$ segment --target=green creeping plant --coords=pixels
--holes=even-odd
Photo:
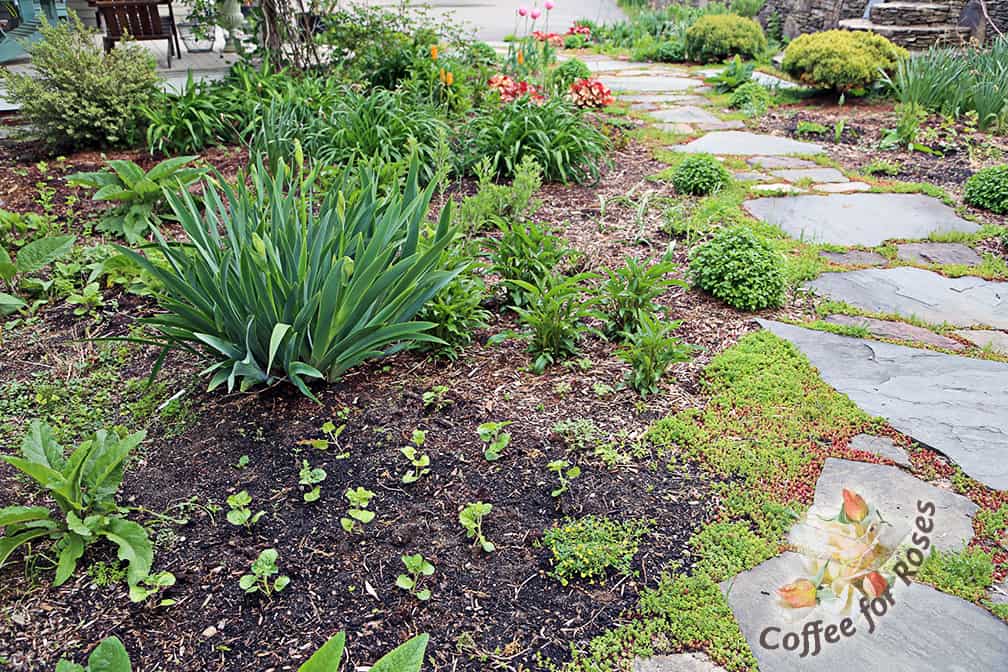
[[[62,515],[54,517],[48,508],[41,506],[10,506],[0,509],[0,528],[5,529],[0,541],[0,567],[15,549],[36,539],[48,538],[54,541],[58,557],[53,585],[58,586],[70,579],[86,548],[103,537],[117,546],[119,559],[128,563],[127,582],[132,588],[148,577],[153,561],[153,550],[146,528],[127,519],[114,500],[123,478],[123,465],[130,452],[144,440],[145,432],[139,432],[120,438],[101,429],[82,443],[67,458],[63,447],[56,442],[48,425],[34,420],[22,443],[21,456],[4,455],[0,458],[28,476],[55,501]]]

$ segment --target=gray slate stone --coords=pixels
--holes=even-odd
[[[970,266],[981,263],[982,258],[975,250],[966,245],[959,243],[945,243],[924,242],[920,243],[907,243],[897,245],[897,257],[907,261],[930,264],[960,264]]]
[[[843,183],[827,183],[814,185],[813,189],[817,191],[828,193],[842,193],[867,192],[871,190],[871,185],[861,182],[845,182]]]
[[[762,173],[750,171],[742,171],[734,173],[735,180],[746,182],[763,182],[768,181],[769,177]]]
[[[843,252],[839,252],[821,251],[819,255],[836,263],[845,265],[868,266],[883,266],[888,263],[886,258],[882,255],[876,252],[860,250],[851,250]]]
[[[930,233],[952,231],[973,232],[980,226],[958,217],[953,209],[936,199],[921,194],[887,194],[863,193],[823,196],[809,195],[792,198],[762,199],[747,202],[743,205],[755,217],[778,226],[791,236],[815,242],[850,246],[854,245],[877,246],[890,239],[925,239]]]
[[[696,125],[699,129],[707,131],[715,131],[741,129],[745,127],[745,123],[741,120],[736,119],[724,120],[719,119],[715,121],[703,122],[698,122]]]
[[[670,148],[674,151],[693,153],[707,153],[729,155],[759,155],[818,154],[824,151],[820,145],[797,141],[787,138],[741,131],[721,131],[710,133],[685,145],[680,145]]]
[[[909,468],[911,464],[907,452],[888,437],[865,434],[853,436],[849,444],[850,448],[870,453],[891,460],[897,464]]]
[[[991,281],[971,276],[949,278],[928,270],[914,267],[897,267],[885,269],[866,269],[844,272],[826,273],[802,286],[823,296],[846,302],[868,312],[914,317],[936,324],[946,323],[963,327],[982,325],[1008,330],[1008,283]]]
[[[623,94],[618,97],[620,101],[631,103],[648,103],[658,105],[658,104],[667,103],[673,104],[681,102],[683,99],[696,98],[705,102],[707,100],[700,97],[674,93],[644,93],[642,94]]]
[[[651,111],[649,115],[662,122],[671,123],[700,123],[721,122],[719,118],[707,111],[697,106],[677,106]]]
[[[758,184],[750,187],[753,191],[766,192],[796,194],[805,193],[805,190],[789,183],[781,183],[764,184]]]
[[[646,67],[650,64],[637,62],[609,59],[604,59],[600,60],[582,60],[592,73],[613,72],[631,68],[637,68]]]
[[[812,161],[785,156],[754,156],[747,159],[747,163],[751,166],[759,168],[771,169],[815,168],[818,164]]]
[[[754,71],[751,78],[758,83],[768,88],[772,89],[776,88],[783,89],[807,89],[807,87],[769,74],[758,71]]]
[[[958,330],[953,333],[981,348],[988,348],[997,353],[1008,354],[1008,333],[1000,331],[984,330]]]
[[[774,590],[803,576],[801,555],[785,552],[728,582],[728,602],[763,672],[844,672],[852,670],[896,672],[1003,672],[1008,655],[1008,626],[980,607],[922,584],[897,582],[891,593],[895,603],[884,616],[874,619],[875,631],[869,634],[867,621],[857,610],[853,615],[856,631],[851,637],[841,637],[838,643],[823,643],[821,652],[815,656],[799,657],[800,651],[769,650],[760,644],[760,634],[765,628],[773,626],[782,629],[777,638],[788,632],[800,632],[806,621],[789,622],[774,603]],[[815,615],[824,620],[823,627],[840,622],[841,616]]]
[[[929,535],[935,548],[945,551],[953,551],[963,549],[973,537],[973,522],[978,506],[963,496],[927,483],[896,467],[871,463],[829,458],[825,462],[816,486],[814,504],[828,509],[841,507],[843,488],[857,492],[882,513],[883,517],[897,528],[904,527],[908,532],[913,529],[918,515],[917,501],[930,502],[936,506],[933,517],[934,529]]]
[[[700,86],[697,80],[674,76],[656,75],[646,75],[626,76],[608,75],[598,78],[604,85],[615,91],[640,92],[657,92],[685,91]]]
[[[954,460],[967,474],[998,490],[1008,488],[1008,364],[848,337],[816,331],[772,321],[757,320],[764,328],[796,345],[819,371],[824,380],[868,413],[885,418],[893,427]]]
[[[826,322],[840,325],[861,327],[867,329],[869,333],[877,337],[910,341],[958,351],[966,348],[960,342],[937,334],[931,330],[902,322],[875,319],[870,317],[835,314],[825,318]]]
[[[815,182],[822,183],[844,183],[849,181],[839,170],[832,168],[816,167],[818,168],[796,169],[784,169],[771,171],[776,176],[791,182],[795,182],[805,179],[810,179]]]
[[[701,653],[681,653],[667,656],[655,656],[644,659],[636,659],[634,663],[633,672],[724,672],[724,668],[715,664],[705,655]]]

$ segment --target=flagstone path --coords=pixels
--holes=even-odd
[[[835,264],[862,269],[823,274],[804,288],[871,313],[971,328],[944,334],[896,319],[842,315],[827,315],[828,323],[865,329],[871,336],[904,342],[915,347],[839,335],[761,319],[762,327],[795,344],[819,370],[824,380],[867,412],[885,418],[891,426],[950,458],[970,476],[996,489],[1008,489],[1008,363],[956,355],[923,348],[963,352],[970,343],[1008,352],[1008,285],[973,277],[951,278],[915,266],[946,264],[975,266],[983,259],[966,244],[929,242],[933,234],[975,233],[979,228],[939,200],[922,194],[863,193],[872,188],[814,160],[825,152],[821,145],[724,126],[719,112],[701,99],[703,73],[673,66],[613,61],[591,66],[617,94],[617,99],[650,116],[656,128],[692,136],[691,141],[670,147],[674,151],[744,158],[750,169],[735,172],[735,178],[769,195],[745,201],[746,211],[795,238],[856,249],[821,251],[822,256]],[[784,553],[724,583],[728,602],[764,672],[863,669],[914,672],[989,672],[1008,669],[1008,626],[981,607],[918,583],[893,587],[894,605],[872,633],[855,607],[856,637],[825,646],[818,655],[801,657],[799,652],[764,648],[758,639],[767,626],[800,632],[803,622],[789,622],[773,600],[775,589],[805,575],[802,555]],[[925,482],[910,473],[908,453],[886,436],[856,435],[849,445],[891,461],[893,466],[828,459],[816,485],[816,504],[838,506],[844,486],[855,488],[894,521],[909,529],[915,523],[918,500],[935,503],[933,545],[941,550],[963,549],[972,537],[976,505],[950,490]],[[637,660],[638,672],[714,671],[722,669],[694,653]],[[895,260],[868,248],[897,240]]]

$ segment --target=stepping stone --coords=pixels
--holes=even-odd
[[[815,162],[804,159],[784,156],[755,156],[747,159],[747,163],[751,166],[758,168],[771,169],[781,169],[814,168],[818,166]]]
[[[763,173],[747,171],[733,173],[736,180],[746,182],[764,182],[770,178]]]
[[[684,91],[695,88],[699,85],[696,80],[683,77],[669,76],[659,76],[653,75],[620,76],[608,75],[598,78],[602,83],[614,91],[645,92],[657,92]]]
[[[1000,331],[982,330],[958,330],[953,333],[981,348],[987,348],[996,353],[1008,355],[1008,333]]]
[[[914,527],[918,514],[917,501],[934,503],[935,512],[931,517],[934,527],[929,535],[933,547],[943,551],[955,551],[964,548],[973,537],[973,519],[979,507],[964,496],[930,484],[896,467],[871,463],[829,458],[825,462],[816,486],[814,505],[828,510],[839,509],[843,501],[842,492],[844,488],[855,491],[882,513],[883,518],[898,528],[903,528],[909,533]]]
[[[936,324],[946,323],[962,327],[984,325],[1008,330],[1008,283],[991,281],[971,276],[949,278],[927,270],[914,267],[898,267],[885,269],[865,269],[852,271],[827,273],[803,285],[822,296],[848,303],[868,312],[914,317]]]
[[[774,170],[771,174],[791,182],[795,182],[806,179],[821,183],[844,183],[849,181],[840,171],[833,168],[820,168]]]
[[[677,106],[654,111],[649,115],[662,122],[671,123],[717,123],[721,121],[720,119],[709,112],[699,107],[693,106]]]
[[[813,189],[817,191],[828,193],[842,193],[865,192],[870,191],[872,187],[868,184],[861,182],[848,182],[844,183],[831,183],[814,185]]]
[[[715,121],[707,122],[700,122],[696,124],[699,129],[707,131],[728,130],[745,128],[745,123],[741,120],[719,120]]]
[[[680,94],[654,93],[652,94],[625,94],[617,96],[620,101],[632,103],[650,103],[654,104],[671,103],[675,104],[690,98],[694,98],[705,103],[709,101],[699,97]]]
[[[682,123],[660,123],[655,125],[657,129],[667,132],[682,135],[690,135],[694,134],[694,129],[690,124]]]
[[[645,66],[648,64],[619,60],[606,59],[602,60],[584,60],[583,62],[587,65],[588,69],[594,73],[618,71],[631,67],[636,67]]]
[[[791,89],[807,89],[808,87],[765,73],[758,71],[754,71],[752,75],[752,80],[768,88]]]
[[[654,109],[686,105],[695,106],[703,106],[710,102],[706,99],[701,97],[688,95],[684,96],[679,96],[669,95],[648,100],[648,99],[638,101],[631,104],[631,109],[638,110],[650,110]],[[625,102],[631,99],[622,95],[619,100]]]
[[[723,668],[712,662],[704,653],[681,653],[667,656],[655,656],[644,659],[636,659],[633,668],[633,672],[725,672]]]
[[[765,192],[772,192],[777,193],[781,192],[795,194],[805,193],[804,190],[788,183],[773,183],[771,184],[760,184],[751,186],[750,189],[754,191]]]
[[[957,264],[972,266],[981,263],[982,259],[976,251],[968,246],[960,243],[941,243],[926,242],[922,243],[907,243],[897,245],[897,257],[903,260],[929,264]]]
[[[834,672],[852,670],[883,670],[887,672],[994,672],[1002,670],[1008,657],[1008,626],[983,608],[919,583],[908,585],[898,579],[890,592],[894,602],[882,617],[873,617],[874,631],[869,634],[869,623],[856,606],[850,615],[855,629],[852,635],[829,644],[820,633],[821,651],[816,655],[800,656],[802,649],[788,651],[781,645],[784,634],[795,633],[801,639],[801,630],[807,622],[822,619],[822,629],[840,624],[845,616],[829,614],[822,607],[806,618],[796,621],[777,606],[774,590],[806,575],[802,556],[788,552],[765,562],[725,583],[728,602],[763,672]],[[772,650],[760,644],[761,634],[772,627],[780,630],[768,632],[768,643],[778,647]]]
[[[929,447],[943,453],[954,461],[969,475],[995,489],[1008,489],[1008,364],[842,336],[766,320],[757,320],[764,328],[792,343],[802,351],[828,384],[847,396],[867,413],[885,418],[893,427]]]
[[[783,137],[740,131],[723,131],[710,133],[688,144],[671,147],[673,151],[693,153],[706,153],[730,155],[759,155],[818,154],[824,151],[820,145],[798,141]]]
[[[867,452],[892,461],[899,465],[909,468],[911,464],[907,452],[888,437],[865,434],[860,434],[852,437],[848,447],[857,450]]]
[[[876,252],[860,250],[850,250],[843,252],[839,252],[821,251],[819,255],[837,264],[857,266],[884,266],[889,262],[884,256]]]
[[[744,207],[755,217],[778,226],[793,237],[813,242],[852,246],[877,246],[890,239],[918,239],[928,237],[931,233],[955,231],[971,233],[979,229],[979,225],[960,218],[953,209],[936,199],[921,194],[888,194],[864,193],[823,196],[809,195],[791,198],[761,199],[744,203]]]
[[[853,326],[865,328],[873,335],[877,337],[911,341],[957,351],[966,349],[960,342],[937,334],[930,330],[906,323],[859,316],[836,314],[824,318],[828,323],[846,326]]]

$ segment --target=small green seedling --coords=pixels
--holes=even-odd
[[[129,597],[132,602],[137,603],[145,602],[151,597],[176,584],[176,578],[171,572],[163,571],[149,575],[141,580],[138,584],[130,587],[129,592]],[[173,605],[176,601],[173,599],[163,598],[156,605],[160,607]]]
[[[132,668],[130,658],[121,640],[113,635],[102,640],[91,653],[86,667],[62,658],[56,666],[56,672],[131,672]]]
[[[244,526],[250,530],[253,525],[264,515],[265,511],[259,511],[253,514],[248,505],[253,501],[247,490],[243,490],[228,497],[226,501],[230,509],[227,514],[227,519],[232,525],[239,526]]]
[[[501,430],[512,423],[509,421],[505,422],[489,422],[478,425],[477,432],[485,445],[485,449],[484,456],[487,461],[495,461],[500,459],[504,451],[510,443],[511,438],[511,434]]]
[[[249,456],[247,454],[239,457],[236,467],[237,466],[238,469],[242,469],[246,468],[249,464],[250,460]]]
[[[346,517],[340,519],[341,525],[346,532],[351,533],[359,531],[362,526],[371,523],[375,517],[375,513],[366,509],[374,495],[373,492],[362,487],[358,487],[355,489],[348,489],[345,494],[350,504]]]
[[[328,450],[331,447],[335,446],[337,450],[341,449],[339,438],[346,428],[345,423],[337,426],[331,421],[327,421],[321,426],[320,430],[328,438],[310,439],[306,439],[298,441],[298,445],[304,445],[322,451]],[[334,456],[337,459],[347,459],[350,455],[349,451],[344,451]]]
[[[422,398],[425,409],[432,409],[436,412],[452,404],[453,400],[446,399],[446,395],[451,389],[445,385],[438,385],[423,393]]]
[[[467,533],[467,537],[475,540],[473,544],[479,544],[484,551],[488,553],[493,552],[495,548],[494,544],[487,540],[482,531],[482,524],[484,517],[488,515],[492,509],[492,505],[488,503],[478,502],[468,504],[459,512],[459,519],[460,523]]]
[[[550,492],[552,497],[556,498],[561,496],[568,491],[570,482],[580,476],[581,472],[580,467],[576,465],[571,466],[569,462],[565,460],[553,460],[548,465],[548,470],[555,473],[559,480],[559,487]]]
[[[401,574],[397,577],[396,586],[407,591],[417,599],[423,601],[429,600],[432,592],[427,588],[420,589],[419,584],[423,577],[432,575],[436,568],[419,553],[414,555],[402,555],[402,560],[408,574]]]
[[[325,480],[327,476],[325,470],[318,468],[312,468],[307,460],[303,460],[301,469],[299,473],[299,484],[310,488],[308,492],[303,493],[303,498],[305,502],[316,502],[320,497],[320,491],[321,487],[319,484]]]
[[[251,573],[243,575],[239,582],[240,587],[247,593],[263,592],[268,598],[275,592],[282,591],[290,582],[289,576],[281,575],[272,580],[272,576],[280,574],[277,566],[278,552],[272,548],[267,548],[262,551],[251,566]]]
[[[412,484],[431,471],[429,467],[430,463],[430,459],[429,455],[420,453],[419,450],[425,444],[426,432],[421,430],[414,430],[412,434],[412,444],[401,448],[402,454],[410,461],[412,468],[403,475],[401,479],[403,484]]]

